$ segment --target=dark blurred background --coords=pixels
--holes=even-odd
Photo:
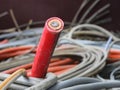
[[[19,25],[26,23],[31,19],[35,22],[36,21],[44,21],[50,17],[55,16],[62,18],[65,21],[71,22],[80,5],[83,0],[72,0],[74,1],[66,0],[0,0],[0,13],[7,11],[9,12],[10,9],[12,9]],[[120,0],[101,0],[101,2],[97,5],[93,11],[94,12],[100,7],[101,7],[107,3],[110,3],[111,5],[109,9],[110,9],[110,17],[112,17],[112,21],[109,23],[103,25],[103,27],[107,28],[107,29],[115,31],[120,29],[120,20],[119,15],[120,17],[120,10],[119,12],[120,6]],[[13,27],[15,26],[12,20],[10,15],[3,16],[5,17],[0,18],[0,29],[3,29]],[[79,16],[80,18],[80,15]]]

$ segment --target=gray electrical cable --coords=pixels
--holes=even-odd
[[[48,89],[49,90],[59,90],[63,88],[71,87],[75,85],[86,84],[91,83],[100,82],[100,80],[95,78],[82,77],[80,78],[74,78],[63,81],[58,82],[58,83]]]
[[[112,72],[111,71],[110,78],[111,80],[115,80],[115,74],[114,76],[115,72],[116,72],[120,70],[120,67],[115,68]]]
[[[106,11],[105,11],[95,17],[91,22],[93,22],[103,17],[104,16],[105,16],[111,12],[108,10]]]
[[[8,12],[2,12],[4,13],[0,13],[0,18],[2,18],[4,16],[8,15]]]
[[[91,24],[80,24],[82,25],[78,25],[72,28],[71,31],[61,38],[67,39],[65,38],[72,39],[72,36],[75,31],[81,31],[81,28],[86,28],[92,30],[90,29],[98,31],[108,36],[108,37],[112,37],[114,41],[115,40],[116,40],[120,39],[118,38],[111,33],[105,29],[99,26]]]
[[[89,84],[79,85],[73,86],[68,88],[60,89],[61,90],[98,90],[108,88],[106,89],[113,88],[120,87],[120,81],[107,81],[103,82],[98,82]]]
[[[31,29],[22,31],[21,33],[15,32],[10,33],[6,34],[4,34],[0,35],[0,39],[9,39],[13,37],[19,36],[21,34],[24,36],[30,36],[41,35],[43,28],[33,28]]]
[[[82,59],[79,60],[82,62],[67,72],[64,73],[58,76],[59,80],[64,80],[75,77],[86,76],[90,76],[95,74],[104,67],[107,55],[104,50],[101,49],[97,47],[87,46],[82,47],[76,46],[73,48],[74,47],[63,50],[60,50],[60,48],[58,52],[56,49],[55,54],[56,55],[73,55],[80,56],[80,59],[82,56]],[[93,71],[97,68],[98,71]]]
[[[12,9],[10,9],[10,14],[13,21],[15,25],[18,30],[19,34],[20,33],[22,32],[19,26],[14,14]]]
[[[51,73],[49,73],[46,75],[47,79],[45,79],[37,84],[30,87],[24,90],[45,90],[49,88],[54,85],[57,81],[57,76]]]
[[[101,24],[104,24],[109,22],[112,21],[112,18],[108,17],[109,18],[106,18],[102,20],[100,20],[96,22],[93,23],[99,25]]]
[[[101,37],[108,38],[108,36],[104,36],[106,35],[98,31],[92,30],[94,31],[90,30],[86,30],[84,31],[76,31],[73,33],[73,37],[75,37],[83,35],[92,36],[96,36]]]
[[[59,80],[64,80],[75,77],[87,76],[91,76],[95,75],[95,74],[103,69],[106,63],[106,60],[108,56],[108,52],[106,52],[106,50],[96,47],[85,45],[81,43],[79,43],[74,40],[77,40],[72,38],[74,32],[76,31],[80,31],[82,27],[83,28],[87,28],[90,29],[94,30],[93,29],[98,31],[104,34],[109,37],[113,38],[113,40],[117,40],[120,39],[116,37],[105,29],[99,26],[90,24],[81,24],[83,25],[78,25],[72,28],[71,31],[59,39],[62,40],[67,40],[77,46],[74,47],[65,49],[66,50],[62,50],[60,51],[59,49],[58,53],[56,49],[55,54],[58,55],[74,55],[82,57],[81,63],[77,65],[77,66],[66,72],[58,76]],[[82,54],[81,52],[82,50]]]
[[[24,40],[19,40],[15,42],[5,43],[7,44],[1,45],[0,44],[0,49],[11,47],[16,46],[24,45],[28,45],[32,44],[33,47],[35,45],[35,41],[38,41],[39,37],[31,37],[33,38],[22,39]],[[33,42],[34,42],[34,43],[33,44]]]
[[[30,57],[23,57],[22,55],[22,58],[19,57],[14,60],[14,58],[12,61],[8,62],[4,62],[0,63],[0,71],[6,70],[11,68],[25,64],[30,63],[33,61],[33,55],[32,58],[29,54],[28,56]]]
[[[87,4],[90,0],[83,0],[83,1],[75,15],[72,21],[70,26],[74,26],[73,25],[76,21],[78,16],[81,12],[83,9]]]
[[[86,17],[90,12],[101,0],[95,0],[92,4],[86,11],[83,15],[78,23],[80,23],[81,24],[84,20]]]
[[[108,4],[104,6],[94,13],[91,17],[87,19],[85,23],[89,23],[99,14],[105,10],[110,7],[110,4]]]
[[[24,86],[20,84],[19,85],[14,83],[15,84],[11,84],[8,88],[8,90],[23,90],[27,88],[28,88],[28,86]],[[1,79],[0,82],[1,83],[2,83]]]
[[[22,75],[25,75],[25,69],[21,69],[19,70],[18,70],[5,79],[0,85],[0,89],[2,90],[6,90],[11,84],[12,83],[18,78]]]
[[[120,67],[115,68],[112,72],[111,71],[110,78],[111,80],[115,80],[115,78],[114,73],[119,70],[120,70]],[[114,41],[109,45],[109,49],[107,51],[108,55],[109,53],[110,48],[111,49],[114,44],[119,43],[120,43],[120,39],[115,41]]]
[[[107,52],[108,54],[109,52],[109,51],[112,47],[114,44],[119,43],[120,43],[120,39],[118,39],[114,41],[109,45]]]

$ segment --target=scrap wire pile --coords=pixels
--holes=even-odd
[[[101,1],[99,0],[95,0],[90,7],[77,23],[77,21],[78,13],[79,15],[84,8],[90,1],[91,0],[84,0],[78,11],[75,16],[69,28],[64,28],[66,29],[62,32],[55,50],[50,62],[49,67],[47,72],[51,72],[54,73],[57,78],[53,81],[49,82],[51,86],[42,86],[38,89],[41,90],[91,90],[108,89],[119,90],[116,88],[120,87],[119,75],[120,65],[120,43],[119,45],[120,39],[107,30],[99,26],[95,25],[94,24],[102,24],[111,20],[112,19],[108,18],[98,21],[93,24],[90,24],[98,19],[109,13],[109,11],[105,9],[107,9],[110,5],[108,4],[101,8],[99,10],[86,20],[85,20],[90,11]],[[31,68],[33,63],[32,63],[36,52],[37,44],[42,32],[43,27],[39,28],[30,28],[29,30],[29,23],[27,29],[23,30],[20,30],[20,28],[17,24],[12,11],[10,11],[14,22],[15,22],[16,27],[16,28],[8,29],[8,30],[1,31],[0,40],[0,72],[1,70],[0,79],[0,89],[4,90],[8,88],[8,89],[17,90],[24,90],[22,89],[31,90],[26,88],[32,86],[31,84],[25,86],[18,83],[15,83],[11,85],[18,77],[22,75],[26,75],[25,72],[30,75]],[[8,75],[6,74],[11,74],[7,79],[3,78],[2,79],[2,75]],[[17,27],[18,32],[15,32],[16,29]],[[34,85],[33,88],[35,88]],[[86,23],[84,24],[81,23]]]
[[[47,90],[58,90],[62,89],[69,90],[88,90],[87,87],[90,90],[100,89],[105,88],[109,88],[120,87],[119,82],[120,84],[120,82],[114,79],[119,79],[119,71],[118,73],[119,68],[118,67],[120,64],[119,60],[120,60],[119,54],[120,54],[119,38],[118,38],[103,28],[99,26],[91,24],[83,24],[72,27],[70,31],[68,29],[63,32],[60,38],[49,65],[48,72],[51,72],[58,76],[58,80],[59,82],[52,87]],[[33,37],[29,38],[27,38],[23,40],[18,41],[18,40],[13,42],[9,37],[9,42],[2,44],[1,43],[0,49],[1,47],[0,54],[0,58],[1,62],[0,65],[0,69],[1,73],[10,74],[14,73],[15,71],[23,68],[26,69],[27,74],[29,74],[31,69],[33,60],[36,50],[37,47],[33,40],[35,38]],[[39,29],[33,29],[31,30],[27,30],[22,32],[25,34],[24,32],[29,32],[33,30],[34,32],[38,30]],[[84,35],[90,36],[89,40],[85,40],[85,38],[86,39]],[[14,33],[8,33],[10,34],[5,34],[1,35],[1,37],[6,35],[7,36],[11,36],[9,35]],[[83,33],[84,29],[86,32],[90,32],[91,31],[92,33]],[[38,40],[39,35],[34,37]],[[81,38],[83,34],[84,40],[82,40]],[[27,40],[27,44],[23,42]],[[20,42],[19,45],[15,42]],[[39,30],[40,35],[42,31]],[[89,77],[95,77],[93,78],[87,78]],[[74,81],[76,83],[71,83]],[[106,79],[110,79],[111,80],[106,80]],[[79,35],[81,36],[79,39]],[[93,41],[93,39],[95,40],[97,41]],[[101,85],[98,87],[96,86]]]

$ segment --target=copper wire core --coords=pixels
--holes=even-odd
[[[61,22],[58,20],[54,19],[50,21],[49,20],[48,25],[49,27],[54,30],[58,30],[61,29]]]

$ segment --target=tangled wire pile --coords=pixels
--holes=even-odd
[[[14,16],[13,11],[10,10],[11,15],[16,26],[16,28],[8,29],[9,30],[0,31],[1,35],[0,36],[0,72],[1,70],[0,79],[0,83],[1,81],[0,88],[2,90],[8,89],[17,90],[99,90],[103,89],[108,90],[119,90],[120,86],[120,80],[119,82],[120,76],[119,77],[120,63],[120,38],[115,36],[114,34],[103,28],[97,25],[103,24],[111,20],[110,18],[104,18],[100,20],[97,19],[102,18],[102,17],[109,14],[108,8],[111,4],[107,4],[101,8],[91,16],[88,19],[87,16],[92,9],[100,2],[100,0],[96,0],[91,4],[89,8],[80,19],[81,20],[77,21],[79,15],[86,5],[92,1],[90,0],[83,0],[83,3],[82,3],[73,20],[72,23],[65,23],[65,25],[71,24],[70,25],[70,27],[66,27],[63,32],[62,32],[54,52],[49,65],[48,72],[47,70],[48,73],[45,79],[36,79],[30,78],[28,77],[31,72],[31,70],[33,63],[33,59],[35,55],[38,41],[42,33],[43,27],[39,28],[29,28],[30,23],[26,25],[18,26]],[[22,27],[26,26],[28,27],[25,30],[21,30],[21,26]],[[34,24],[43,23],[43,22],[35,22],[31,23]],[[3,13],[1,17],[9,13]],[[19,31],[14,31],[17,29]],[[94,23],[92,24],[89,23]]]
[[[52,87],[47,90],[65,90],[91,90],[107,88],[112,88],[119,87],[119,81],[114,79],[118,79],[119,71],[118,73],[119,67],[119,56],[120,52],[119,50],[120,48],[119,43],[117,44],[120,40],[115,36],[114,35],[103,28],[99,26],[90,24],[82,24],[72,28],[70,32],[69,30],[65,30],[60,38],[50,63],[49,67],[48,72],[51,72],[57,75],[59,82]],[[20,69],[25,68],[28,75],[30,73],[35,52],[36,52],[36,45],[34,44],[26,45],[22,43],[22,47],[21,45],[13,46],[7,42],[6,44],[2,44],[4,45],[8,44],[7,49],[6,47],[2,47],[1,52],[0,50],[1,58],[0,69],[2,73],[11,74]],[[96,37],[97,40],[92,41],[92,37],[93,38],[96,36],[100,39],[102,35],[102,40],[98,40]],[[95,33],[83,33],[80,31],[85,29],[87,32],[91,31]],[[88,34],[86,35],[90,37],[89,40],[85,40],[86,39],[84,35],[84,34]],[[79,34],[84,37],[84,40],[81,40],[80,41]],[[95,77],[93,78],[87,78],[89,77]],[[23,89],[22,85],[20,88]],[[112,50],[110,48],[113,46]],[[112,79],[110,80],[105,80],[107,79]],[[76,83],[71,83],[74,81]],[[110,68],[108,71],[108,67]],[[0,79],[3,80],[3,78]],[[27,88],[29,87],[24,87]]]

